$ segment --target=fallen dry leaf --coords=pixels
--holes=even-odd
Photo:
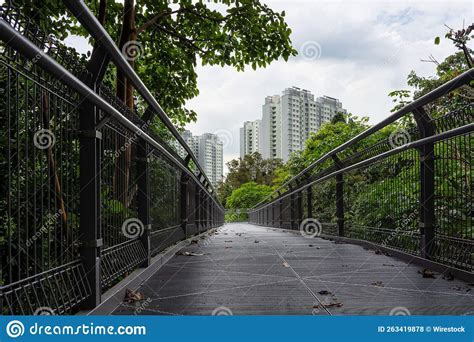
[[[189,252],[178,251],[175,255],[192,256],[202,256],[205,254],[201,253]]]
[[[423,271],[418,271],[418,273],[422,274],[422,277],[425,278],[436,278],[436,277],[434,272],[430,270],[425,268],[425,269],[421,270]]]
[[[133,303],[141,301],[145,299],[145,298],[144,294],[138,291],[134,291],[127,288],[125,291],[124,302],[129,303]]]
[[[454,276],[450,273],[449,273],[445,275],[444,274],[443,279],[444,279],[448,281],[452,281],[454,280]]]
[[[322,290],[318,292],[320,295],[327,295],[332,294],[330,291],[326,290]]]
[[[377,282],[373,282],[372,285],[381,287],[385,287],[384,286],[382,281],[375,281]]]
[[[342,307],[343,305],[343,303],[339,302],[333,302],[329,303],[322,303],[318,305],[316,305],[312,308],[331,307]]]

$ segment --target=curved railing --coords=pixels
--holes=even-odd
[[[342,238],[355,242],[368,241],[378,248],[384,248],[421,262],[430,261],[433,268],[438,264],[445,265],[462,276],[472,277],[474,253],[473,202],[473,170],[474,120],[473,105],[470,101],[472,92],[470,84],[474,78],[473,68],[417,99],[315,161],[280,187],[267,198],[249,211],[249,222],[261,225],[301,230],[302,234],[312,236],[320,235]],[[400,119],[413,124],[400,125]],[[387,131],[393,130],[389,137]]]
[[[193,154],[156,100],[82,1],[64,1],[98,43],[89,60],[42,31],[30,20],[8,5],[2,6],[0,14],[0,38],[3,43],[0,50],[1,107],[3,128],[0,135],[2,187],[0,206],[2,258],[1,297],[3,314],[34,314],[40,308],[47,308],[56,314],[70,313],[82,308],[91,308],[99,304],[104,291],[120,281],[136,268],[149,266],[153,256],[180,240],[224,223],[224,209],[217,199],[214,189]],[[140,97],[137,101],[141,105],[132,110],[116,97],[104,80],[107,68],[116,68],[132,83]],[[150,128],[152,122],[166,132],[160,135]],[[184,159],[175,149],[175,144],[185,151]]]

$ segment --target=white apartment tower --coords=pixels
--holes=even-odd
[[[281,158],[286,162],[290,157],[293,152],[304,149],[304,145],[311,132],[315,132],[319,127],[317,109],[313,94],[307,90],[294,87],[285,89],[281,97],[282,115],[282,154]]]
[[[222,180],[223,176],[223,142],[219,139],[217,135],[209,133],[205,133],[198,137],[199,141],[198,146],[198,153],[197,155],[199,163],[209,179],[213,186],[215,186]]]
[[[341,112],[345,114],[348,112],[342,108],[342,103],[337,99],[332,97],[326,96],[316,98],[318,111],[319,125],[320,126],[325,122],[330,121],[337,112]]]
[[[251,154],[255,152],[259,152],[260,148],[259,147],[259,140],[261,124],[261,120],[256,120],[254,121],[248,121],[244,122],[244,126],[240,128],[240,158],[244,159],[245,155]]]
[[[191,131],[187,130],[185,130],[181,135],[195,156],[198,156],[199,150],[199,136],[193,136]],[[186,155],[182,156],[184,158],[185,156]],[[184,148],[183,151],[184,153]]]
[[[271,159],[282,158],[282,139],[281,135],[282,131],[282,115],[281,98],[277,95],[272,96],[267,96],[265,99],[265,103],[262,108],[262,118],[259,141],[260,153],[264,159],[273,158]]]
[[[282,96],[275,95],[266,97],[262,112],[262,120],[260,132],[260,152],[264,158],[280,158],[286,163],[293,152],[303,150],[305,146],[305,142],[309,138],[310,134],[317,131],[323,123],[330,121],[337,112],[345,112],[340,101],[334,98],[327,96],[319,97],[315,100],[314,96],[310,91],[294,87],[284,89]]]
[[[200,136],[194,136],[188,129],[182,133],[182,136],[188,146],[196,157],[202,169],[203,169],[213,186],[215,186],[222,180],[223,174],[223,143],[216,134],[206,133]],[[186,157],[186,153],[183,147],[177,142],[172,144],[182,158]]]

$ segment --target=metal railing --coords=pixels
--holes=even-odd
[[[473,202],[474,118],[471,83],[474,79],[473,68],[412,102],[373,126],[323,156],[288,181],[267,198],[249,211],[249,222],[260,225],[300,230],[303,235],[313,237],[317,235],[340,237],[354,241],[368,241],[378,246],[388,248],[409,256],[431,261],[468,274],[472,277],[474,253]],[[391,124],[396,124],[400,118],[412,123],[412,128],[394,130],[389,136],[385,133]]]
[[[109,36],[82,1],[64,1],[96,41],[97,46],[88,60],[39,29],[35,24],[7,4],[0,9],[0,50],[1,134],[0,138],[2,190],[0,201],[0,221],[2,253],[1,301],[3,314],[33,314],[46,308],[56,314],[72,313],[81,308],[92,308],[100,303],[102,293],[137,268],[150,266],[151,257],[180,240],[224,223],[224,210],[204,172],[193,154],[156,100],[124,58]],[[103,82],[106,69],[114,66],[133,84],[146,108],[129,109]],[[150,127],[151,119],[158,118],[166,131],[187,153],[183,159],[168,141],[169,137],[158,136]]]

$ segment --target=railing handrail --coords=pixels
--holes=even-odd
[[[339,174],[345,173],[350,171],[372,163],[374,162],[410,149],[416,148],[428,144],[444,140],[474,131],[474,123],[470,123],[447,131],[436,135],[414,141],[395,148],[359,162],[338,170],[336,170],[322,177],[312,181],[298,188],[284,194],[277,199],[280,200],[305,189],[315,184],[334,177]],[[255,210],[265,208],[273,202],[270,202],[258,208],[254,207],[248,211],[253,213]]]
[[[120,51],[113,40],[108,33],[93,14],[83,0],[64,0],[65,4],[68,8],[93,38],[100,44],[104,46],[111,59],[119,70],[130,80],[134,87],[139,93],[158,115],[160,119],[170,131],[194,162],[200,173],[205,179],[210,189],[209,193],[216,194],[213,187],[192,151],[159,104],[143,82]]]
[[[294,176],[276,189],[263,200],[256,204],[252,209],[256,209],[260,206],[266,203],[269,198],[286,187],[297,179],[313,169],[320,164],[344,150],[392,123],[409,113],[445,95],[449,92],[473,80],[474,80],[474,68],[472,68],[434,89],[428,93],[411,102],[378,123],[372,126],[324,155]]]
[[[54,59],[29,40],[23,36],[2,18],[0,18],[0,39],[13,48],[21,53],[26,57],[31,59],[35,58],[38,65],[49,72],[83,96],[88,98],[89,101],[116,119],[125,127],[133,131],[139,136],[162,153],[178,167],[196,181],[203,190],[211,194],[194,173],[185,165],[178,160],[154,139],[92,90]],[[214,195],[210,195],[215,204],[222,208],[221,204]]]

